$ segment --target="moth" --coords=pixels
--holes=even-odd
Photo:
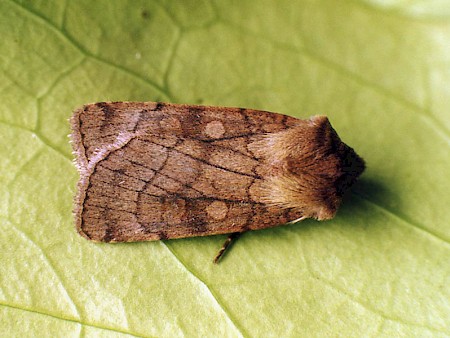
[[[343,143],[325,116],[316,116],[303,120],[281,114],[250,109],[162,103],[158,102],[101,102],[86,105],[75,111],[71,119],[71,140],[80,177],[74,211],[77,230],[81,236],[96,242],[123,242],[148,241],[221,234],[231,234],[213,261],[218,261],[231,242],[243,232],[271,227],[308,218],[325,220],[333,218],[346,191],[364,170],[365,164],[352,148]]]

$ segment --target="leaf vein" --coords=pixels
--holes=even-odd
[[[88,323],[83,321],[72,318],[61,316],[44,311],[26,308],[18,305],[14,305],[2,302],[0,302],[0,306],[6,307],[12,309],[28,312],[49,317],[67,322],[70,322],[84,326],[120,333],[124,334],[133,335],[131,336],[146,338],[152,336],[146,336],[129,331],[124,330],[115,328],[98,325],[92,323]]]
[[[239,332],[240,336],[245,337],[250,335],[247,334],[243,335],[244,329],[237,324],[237,321],[230,313],[214,293],[204,280],[203,280],[196,274],[192,271],[188,267],[175,253],[165,242],[161,241],[160,241],[167,249],[175,259],[179,262],[182,267],[205,287],[209,292],[211,296],[216,302],[233,325],[238,332]]]
[[[171,96],[166,89],[154,82],[125,67],[102,58],[92,53],[87,50],[70,36],[52,23],[49,20],[33,10],[22,5],[13,0],[7,0],[37,20],[48,26],[52,30],[70,44],[87,57],[91,58],[99,62],[123,72],[124,73],[143,83],[152,87],[164,95],[170,100],[173,101]]]
[[[394,212],[385,206],[379,204],[373,201],[366,196],[360,194],[355,192],[352,193],[357,196],[357,197],[365,201],[374,207],[391,216],[401,220],[403,224],[406,224],[411,226],[430,236],[443,242],[447,245],[450,245],[450,239],[445,238],[444,236],[433,231],[429,229],[423,225],[412,220],[407,218],[407,216]]]

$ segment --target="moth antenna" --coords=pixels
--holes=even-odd
[[[225,252],[235,240],[237,240],[243,232],[233,232],[235,233],[230,234],[217,254],[213,260],[214,265],[215,264],[218,264],[219,261],[223,256]]]

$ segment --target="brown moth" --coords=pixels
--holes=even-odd
[[[342,142],[325,116],[317,116],[303,120],[275,113],[248,109],[174,104],[155,102],[104,102],[86,105],[75,111],[71,119],[71,139],[80,176],[74,211],[77,231],[86,239],[102,242],[122,242],[145,241],[232,233],[215,259],[215,263],[236,235],[249,230],[262,229],[309,218],[324,220],[333,218],[344,193],[364,170],[364,162],[352,149]]]

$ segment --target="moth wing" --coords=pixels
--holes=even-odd
[[[115,143],[119,138],[140,132],[175,137],[199,138],[206,141],[228,143],[244,150],[247,141],[246,137],[263,133],[279,131],[299,123],[299,120],[288,116],[264,111],[238,108],[215,107],[172,104],[156,102],[101,102],[86,105],[75,111],[71,119],[71,139],[76,157],[77,165],[81,168],[85,168],[89,162],[98,151]]]
[[[157,103],[150,102],[148,103],[118,102],[112,103],[100,102],[93,104],[88,104],[75,111],[70,121],[72,131],[70,136],[74,152],[76,156],[76,162],[80,171],[84,169],[100,149],[104,149],[113,144],[120,136],[134,131],[142,114],[146,111],[150,111],[157,110]]]
[[[258,160],[247,147],[254,137],[272,131],[282,130],[299,120],[278,114],[234,108],[220,108],[149,103],[106,103],[88,106],[76,112],[72,120],[72,137],[81,175],[76,213],[78,231],[87,238],[99,241],[136,241],[218,234],[256,229],[282,224],[300,216],[285,210],[267,206],[258,199],[258,188],[263,178],[260,173],[268,170],[267,165]]]

